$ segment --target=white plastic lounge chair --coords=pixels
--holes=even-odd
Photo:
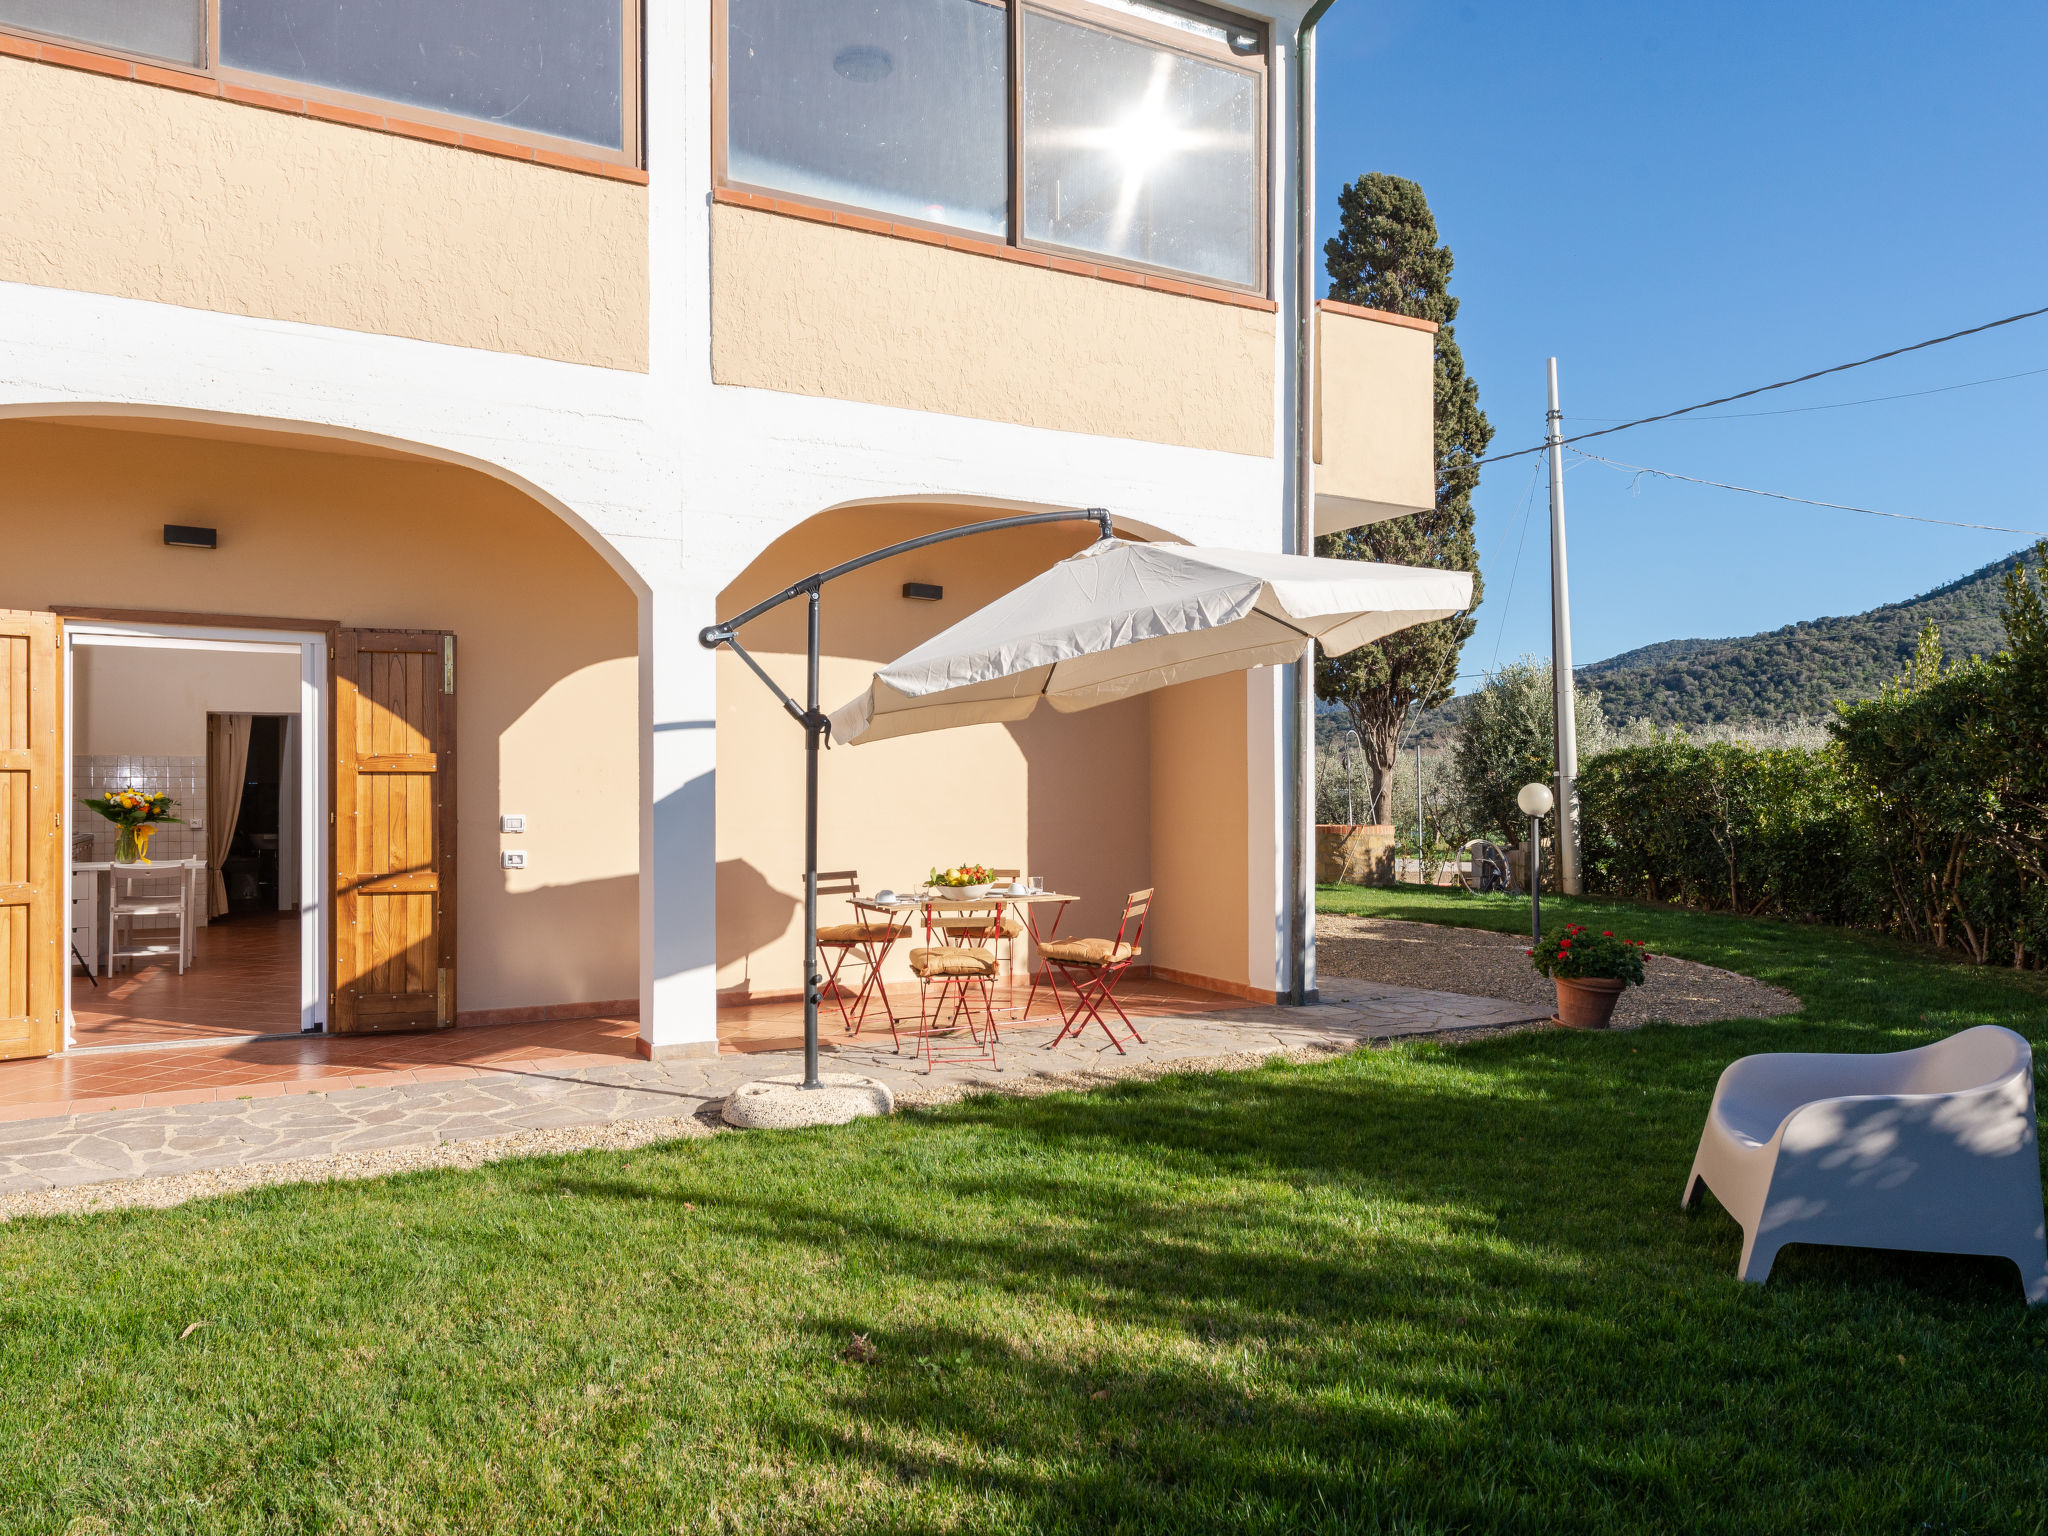
[[[1744,1230],[1738,1278],[1765,1282],[1779,1248],[1793,1242],[2010,1257],[2019,1266],[2030,1305],[2048,1301],[2048,1264],[2030,1046],[2023,1037],[2005,1028],[1981,1025],[1920,1049],[1875,1055],[1769,1054],[1740,1058],[1722,1073],[1680,1205],[1689,1208],[1702,1181]]]

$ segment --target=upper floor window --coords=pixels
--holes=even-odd
[[[34,31],[69,40],[195,67],[205,63],[207,31],[206,0],[0,0],[0,25]]]
[[[1033,248],[1064,250],[1250,290],[1265,282],[1265,38],[1254,25],[1203,9],[1120,0],[725,0],[723,180],[993,237]]]
[[[1009,94],[1009,47],[1005,9],[986,0],[732,0],[729,13],[729,77],[727,83],[727,174],[732,180],[1001,237],[1008,229],[1007,117]]]
[[[370,110],[395,104],[409,117],[465,128],[485,127],[501,137],[629,162],[638,158],[638,5],[635,0],[0,0],[0,25],[189,68],[230,81],[258,86]]]

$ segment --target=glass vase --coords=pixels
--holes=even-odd
[[[113,862],[123,864],[149,863],[146,852],[150,829],[140,826],[120,825]]]

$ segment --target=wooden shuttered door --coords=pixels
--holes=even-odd
[[[52,614],[0,610],[0,1058],[48,1055],[62,1048],[69,930],[64,904],[63,761],[61,747],[60,621]]]
[[[336,767],[334,783],[335,979],[329,1028],[338,1034],[449,1027],[456,1019],[455,636],[439,631],[342,630],[336,634],[334,696]]]

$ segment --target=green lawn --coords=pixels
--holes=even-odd
[[[1889,943],[1828,930],[1558,903],[1685,955],[1757,974],[1801,993],[1808,1012],[1779,1020],[1601,1036],[1547,1032],[1028,1101],[981,1101],[825,1133],[765,1133],[332,1187],[269,1190],[177,1208],[0,1226],[0,1528],[9,1531],[1576,1531],[2041,1531],[2048,1526],[2048,1308],[2029,1316],[2010,1264],[1794,1247],[1763,1290],[1734,1282],[1737,1228],[1711,1204],[1685,1215],[1676,1201],[1717,1072],[1736,1054],[1774,1048],[1894,1049],[1988,1019],[2041,1038],[2043,992],[2026,978],[1942,964]],[[1344,890],[1328,907],[1516,929],[1527,907],[1503,899]],[[844,1357],[854,1333],[873,1342],[872,1362]]]

